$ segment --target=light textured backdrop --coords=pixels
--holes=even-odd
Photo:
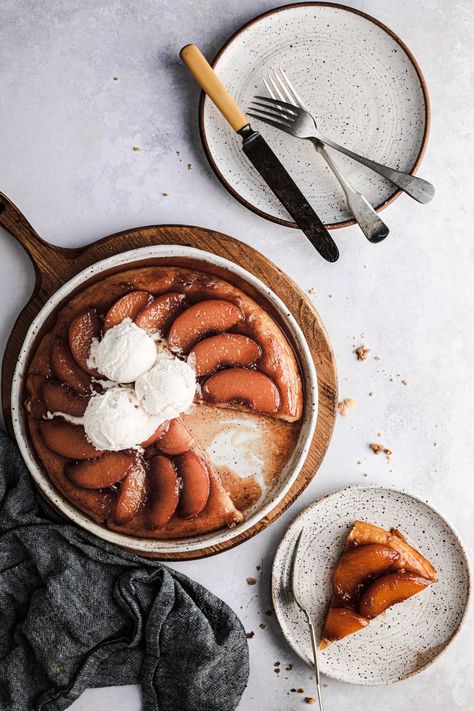
[[[255,539],[216,558],[175,565],[225,599],[255,634],[250,645],[252,676],[239,708],[245,711],[279,711],[306,708],[303,697],[313,692],[309,671],[287,647],[274,618],[268,617],[270,569],[274,551],[288,523],[317,496],[352,483],[368,482],[404,487],[430,500],[454,523],[470,550],[474,545],[472,515],[474,501],[472,432],[474,395],[473,265],[474,261],[472,167],[474,5],[468,0],[417,0],[347,2],[383,20],[408,44],[424,71],[432,99],[432,132],[420,174],[435,182],[438,194],[432,204],[422,207],[403,195],[384,214],[392,233],[381,246],[370,245],[354,227],[335,233],[342,255],[337,265],[325,264],[299,232],[267,223],[229,197],[208,166],[199,142],[197,123],[198,89],[177,58],[180,46],[193,41],[210,57],[240,25],[273,5],[272,0],[62,0],[3,0],[0,9],[0,66],[2,85],[0,108],[0,189],[15,201],[44,239],[66,246],[81,245],[118,230],[153,223],[189,223],[220,230],[252,244],[289,273],[305,289],[315,288],[312,298],[329,331],[338,361],[341,398],[354,398],[356,407],[338,421],[331,447],[316,479],[285,516]],[[392,687],[362,688],[325,680],[325,709],[398,711],[407,704],[436,711],[471,709],[474,695],[472,668],[474,634],[471,622],[439,662],[420,675]],[[1,333],[2,345],[33,286],[33,269],[19,247],[3,232],[0,239]],[[135,711],[141,707],[138,688],[89,690],[71,707],[76,711]],[[367,449],[378,433],[395,454],[391,465]],[[357,363],[352,348],[363,343],[373,348],[367,363]],[[294,665],[291,672],[274,673],[275,661]],[[248,587],[246,576],[257,576],[257,586]],[[289,689],[302,687],[305,694],[289,693]]]

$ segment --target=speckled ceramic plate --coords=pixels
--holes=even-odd
[[[275,612],[285,637],[294,650],[307,662],[312,658],[308,628],[304,616],[293,601],[289,579],[291,556],[297,536],[303,526],[305,530],[300,549],[300,575],[298,583],[301,596],[310,611],[318,636],[323,625],[331,590],[332,571],[344,547],[347,534],[355,521],[359,519],[387,528],[396,527],[437,569],[438,582],[415,596],[391,608],[375,619],[363,630],[329,646],[319,656],[321,673],[345,682],[370,685],[391,683],[407,678],[427,667],[450,644],[460,627],[468,607],[471,577],[467,555],[457,534],[441,515],[425,502],[401,491],[374,487],[354,486],[337,492],[312,504],[292,523],[279,546],[273,563],[272,592]]]
[[[244,26],[228,40],[213,62],[214,69],[244,112],[254,94],[266,94],[262,79],[270,70],[283,67],[303,99],[315,116],[322,133],[358,153],[400,170],[414,173],[421,160],[427,139],[429,123],[429,101],[424,78],[411,52],[393,32],[372,17],[345,6],[322,3],[298,3],[263,14]],[[241,140],[230,128],[209,99],[203,97],[200,109],[200,124],[202,141],[212,167],[226,188],[249,209],[273,221],[295,227],[294,223],[241,151]],[[262,133],[327,226],[338,227],[352,223],[340,186],[312,145],[253,119],[252,125]],[[332,155],[350,182],[379,210],[400,194],[391,183],[357,163],[333,151]]]

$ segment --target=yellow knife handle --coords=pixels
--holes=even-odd
[[[197,46],[193,44],[189,44],[181,49],[180,54],[181,58],[203,90],[224,116],[231,126],[236,132],[249,124],[249,120],[236,104],[231,96]]]

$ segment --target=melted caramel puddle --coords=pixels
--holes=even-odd
[[[225,488],[238,509],[244,512],[266,495],[278,479],[282,470],[292,456],[300,430],[300,423],[290,423],[251,413],[241,412],[201,404],[182,417],[190,431],[210,457],[220,475]]]

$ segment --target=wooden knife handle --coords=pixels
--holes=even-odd
[[[181,58],[203,90],[224,116],[231,126],[236,132],[249,124],[249,120],[245,115],[238,107],[197,46],[193,44],[189,44],[181,49],[180,54]]]

